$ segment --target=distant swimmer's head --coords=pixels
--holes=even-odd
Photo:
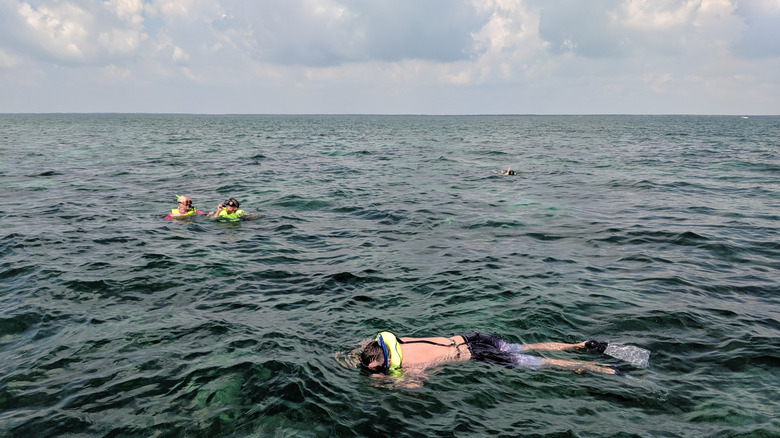
[[[189,198],[185,196],[180,196],[177,198],[177,202],[179,210],[185,210],[182,212],[185,212],[189,211],[192,207],[192,200]]]
[[[231,198],[223,202],[223,207],[225,208],[231,213],[235,212],[239,208],[240,204],[235,198]]]
[[[509,175],[514,175],[516,174],[514,170],[508,170],[506,174]]]

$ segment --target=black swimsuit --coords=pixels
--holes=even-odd
[[[462,335],[466,343],[470,350],[473,360],[510,367],[516,366],[516,355],[503,350],[502,347],[506,345],[506,342],[495,336],[483,333],[473,332]]]

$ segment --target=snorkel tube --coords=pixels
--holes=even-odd
[[[384,357],[383,368],[390,372],[401,368],[402,360],[402,354],[399,342],[394,334],[387,331],[383,331],[378,334],[375,339],[382,349]]]

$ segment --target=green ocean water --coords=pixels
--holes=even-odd
[[[0,428],[0,437],[494,436],[638,436],[689,437],[780,436],[780,303],[780,118],[712,116],[224,116],[114,115],[0,115]],[[447,336],[477,330],[515,342],[606,340],[651,349],[650,367],[640,369],[594,352],[546,354],[550,357],[598,361],[622,367],[630,378],[552,370],[510,369],[472,361],[433,369],[419,388],[405,389],[379,383],[353,365],[348,352],[381,329],[403,336]],[[205,213],[232,196],[255,220],[226,224],[199,217],[185,223],[162,220],[175,205],[175,195],[187,195]],[[503,177],[492,172],[510,166],[518,175]]]

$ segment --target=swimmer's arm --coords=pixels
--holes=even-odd
[[[424,383],[427,379],[427,375],[423,371],[424,368],[404,368],[404,369],[391,376],[386,374],[379,373],[373,374],[370,376],[372,380],[371,386],[382,387],[390,386],[394,388],[405,389],[410,389],[422,387]]]
[[[522,344],[523,348],[523,351],[561,351],[575,349],[585,349],[585,342],[584,342],[574,344],[550,342],[542,343],[526,344]]]
[[[418,367],[414,368],[407,368],[403,370],[403,375],[400,379],[396,379],[393,384],[395,388],[411,389],[420,388],[428,378],[424,367]]]
[[[216,212],[210,213],[207,215],[211,218],[217,218],[222,208],[222,204],[220,202],[217,207]]]

